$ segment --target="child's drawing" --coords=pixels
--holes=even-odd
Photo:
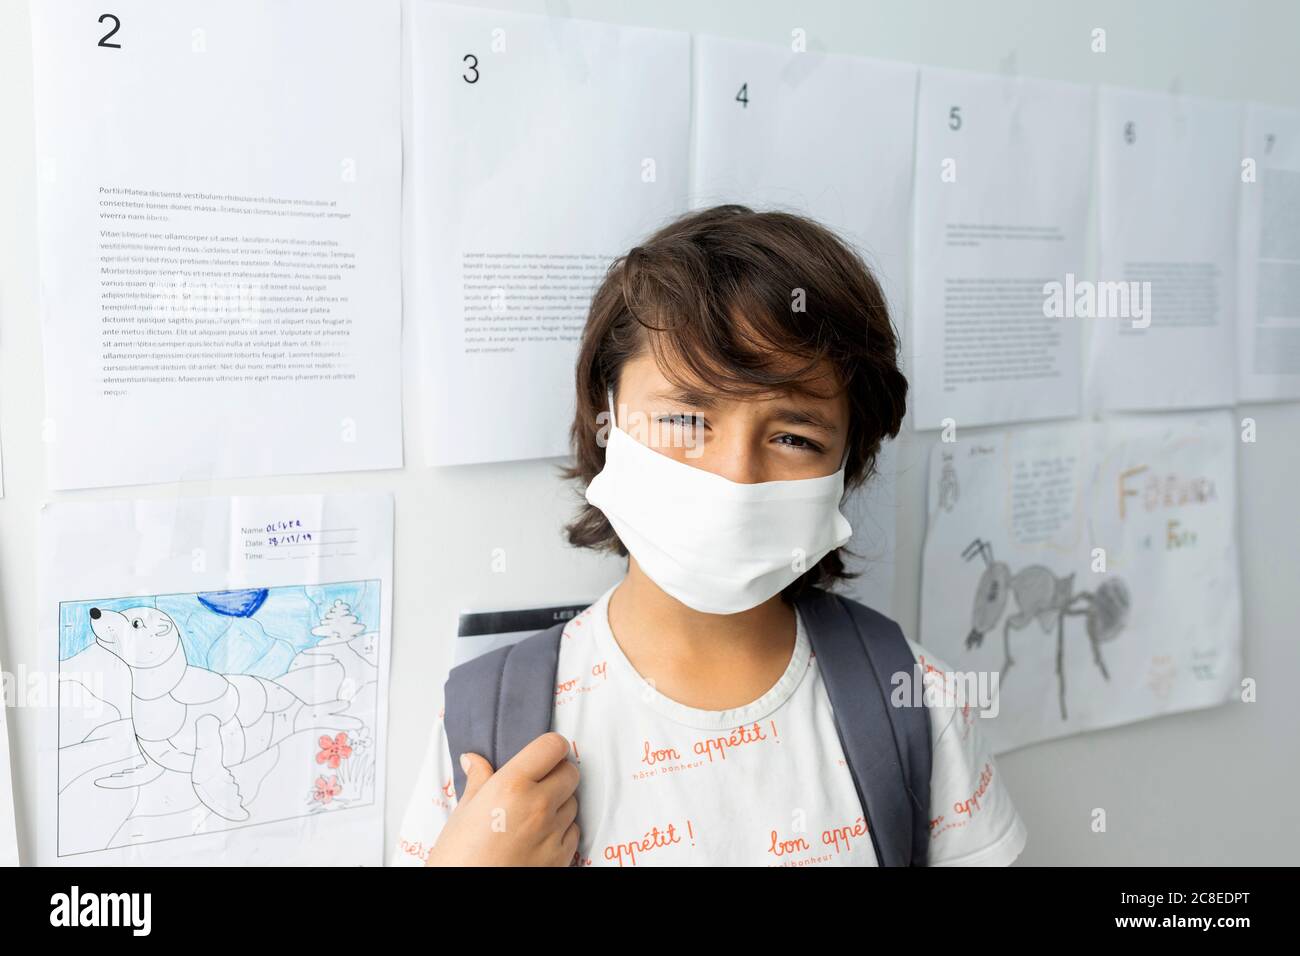
[[[966,648],[977,647],[1002,618],[1006,609],[1008,592],[1015,598],[1016,611],[1006,617],[1003,627],[1005,657],[1000,680],[1013,663],[1010,642],[1010,630],[1023,630],[1037,620],[1045,634],[1050,634],[1054,625],[1057,633],[1056,667],[1062,721],[1067,719],[1064,665],[1064,628],[1066,616],[1086,617],[1086,628],[1095,662],[1105,680],[1110,678],[1101,655],[1101,644],[1111,640],[1124,628],[1130,609],[1129,589],[1119,577],[1108,577],[1100,583],[1095,593],[1083,591],[1074,594],[1074,573],[1059,579],[1048,567],[1032,564],[1013,575],[1005,563],[995,561],[991,544],[977,537],[961,554],[968,561],[979,555],[986,561],[986,567],[977,586],[972,613],[972,626],[966,641]]]
[[[59,854],[65,855],[181,837],[367,805],[374,801],[376,764],[373,741],[378,709],[380,581],[64,602],[60,609]],[[84,707],[87,685],[104,691]]]

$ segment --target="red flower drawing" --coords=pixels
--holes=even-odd
[[[326,805],[330,803],[333,798],[341,794],[343,789],[339,783],[337,776],[333,774],[328,781],[322,775],[315,780],[315,789],[312,800]]]
[[[328,763],[331,769],[337,769],[340,765],[341,760],[348,758],[352,752],[346,732],[339,732],[335,738],[331,739],[328,735],[324,735],[319,738],[319,745],[321,749],[315,757],[318,764]]]

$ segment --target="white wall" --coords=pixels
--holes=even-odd
[[[1259,423],[1259,441],[1241,448],[1239,509],[1246,634],[1246,673],[1259,680],[1259,702],[1164,718],[1030,747],[999,758],[1031,835],[1022,863],[1292,864],[1300,851],[1289,795],[1300,790],[1300,715],[1290,685],[1300,673],[1300,509],[1295,488],[1300,469],[1300,404],[1244,407]],[[1300,4],[1277,0],[1248,3],[1202,0],[982,0],[711,0],[497,1],[481,5],[785,43],[794,26],[807,30],[810,48],[937,65],[1157,89],[1300,106],[1300,73],[1293,46],[1300,33]],[[234,480],[57,495],[84,498],[391,489],[396,497],[397,532],[388,815],[391,836],[414,778],[450,656],[446,624],[459,608],[560,602],[592,596],[618,578],[615,563],[565,549],[558,533],[576,498],[555,476],[557,461],[433,470],[411,465],[399,471],[311,477]],[[0,503],[0,660],[10,672],[37,663],[36,530],[39,504],[48,498],[41,430],[43,394],[36,288],[33,128],[28,14],[24,0],[0,0],[0,439],[3,443],[5,497]],[[931,436],[899,442],[898,555],[893,613],[913,636],[917,620],[926,454]],[[35,838],[37,712],[19,708],[9,716],[22,852],[30,858]],[[419,462],[421,419],[410,374],[404,386],[407,460]],[[1089,52],[1089,31],[1098,25],[1108,30],[1109,53]],[[1093,807],[1106,808],[1110,830],[1094,835],[1088,825]],[[506,550],[506,574],[488,570],[493,548]]]

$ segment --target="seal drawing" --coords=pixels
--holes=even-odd
[[[117,611],[93,607],[88,610],[95,642],[125,663],[130,670],[130,720],[144,763],[94,780],[99,788],[118,789],[142,786],[170,773],[187,775],[200,802],[224,820],[245,821],[250,815],[231,768],[271,749],[293,733],[308,729],[350,730],[361,726],[361,720],[339,713],[348,703],[338,699],[310,705],[276,681],[248,674],[225,674],[189,664],[176,621],[157,608],[140,606]]]

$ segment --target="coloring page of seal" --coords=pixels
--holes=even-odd
[[[39,788],[54,825],[42,828],[40,858],[49,862],[288,863],[378,864],[382,836],[384,732],[391,600],[391,497],[381,495],[62,504],[47,506],[43,524],[46,558],[42,603],[54,618],[41,633],[59,685],[43,747]],[[67,542],[80,528],[88,539],[90,562],[68,555]],[[150,593],[131,588],[130,571],[144,567]],[[116,560],[111,556],[113,539],[123,545]],[[172,589],[185,580],[199,588]]]

